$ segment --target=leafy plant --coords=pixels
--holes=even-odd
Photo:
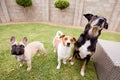
[[[32,0],[16,0],[16,3],[19,5],[25,7],[23,8],[27,7],[30,7],[32,4]]]
[[[69,7],[70,4],[68,0],[56,0],[54,4],[55,7],[61,9],[61,10],[66,8]]]

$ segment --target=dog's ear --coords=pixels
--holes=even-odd
[[[10,44],[12,45],[16,40],[14,36],[13,35],[10,39]]]
[[[65,36],[65,35],[61,35],[60,38],[66,37]]]
[[[92,18],[94,15],[92,14],[84,14],[85,17],[88,21],[89,22]]]
[[[23,40],[23,42],[26,46],[27,44],[27,37],[24,37]]]
[[[73,37],[74,42],[76,42],[76,39]]]
[[[108,29],[108,23],[106,21],[104,24],[104,28],[107,29]]]

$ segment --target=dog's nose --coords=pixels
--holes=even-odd
[[[99,19],[99,23],[102,23],[104,20],[103,19]]]
[[[17,49],[16,54],[19,54],[20,51],[18,50]]]
[[[67,43],[67,46],[70,46],[70,43]]]
[[[16,49],[16,53],[19,54],[20,50],[20,48],[18,46]]]

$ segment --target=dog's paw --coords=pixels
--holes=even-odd
[[[56,69],[60,69],[60,66],[57,66]]]
[[[56,50],[54,50],[54,53],[56,53]]]
[[[28,73],[31,69],[29,66],[27,69]]]
[[[70,62],[71,65],[74,65],[74,62]]]
[[[84,71],[82,71],[80,72],[81,76],[84,76],[85,75]]]
[[[18,65],[21,67],[24,65],[22,64]]]

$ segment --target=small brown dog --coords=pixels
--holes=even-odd
[[[27,67],[28,65],[27,70],[28,71],[30,71],[32,67],[31,64],[31,58],[35,55],[37,51],[39,51],[45,54],[46,54],[46,51],[43,44],[41,42],[37,41],[30,43],[27,45],[27,39],[28,38],[24,37],[22,42],[17,42],[14,36],[12,36],[10,40],[11,48],[11,54],[14,55],[14,56],[17,60],[18,61],[20,62],[20,67],[22,67],[24,61],[28,62],[27,63]]]
[[[57,52],[58,58],[58,64],[56,69],[60,69],[61,64],[61,60],[63,60],[63,63],[66,64],[66,61],[69,59],[71,50],[71,45],[77,40],[73,37],[64,35],[63,34],[61,31],[57,31],[56,35],[53,40],[54,53],[55,52]]]

